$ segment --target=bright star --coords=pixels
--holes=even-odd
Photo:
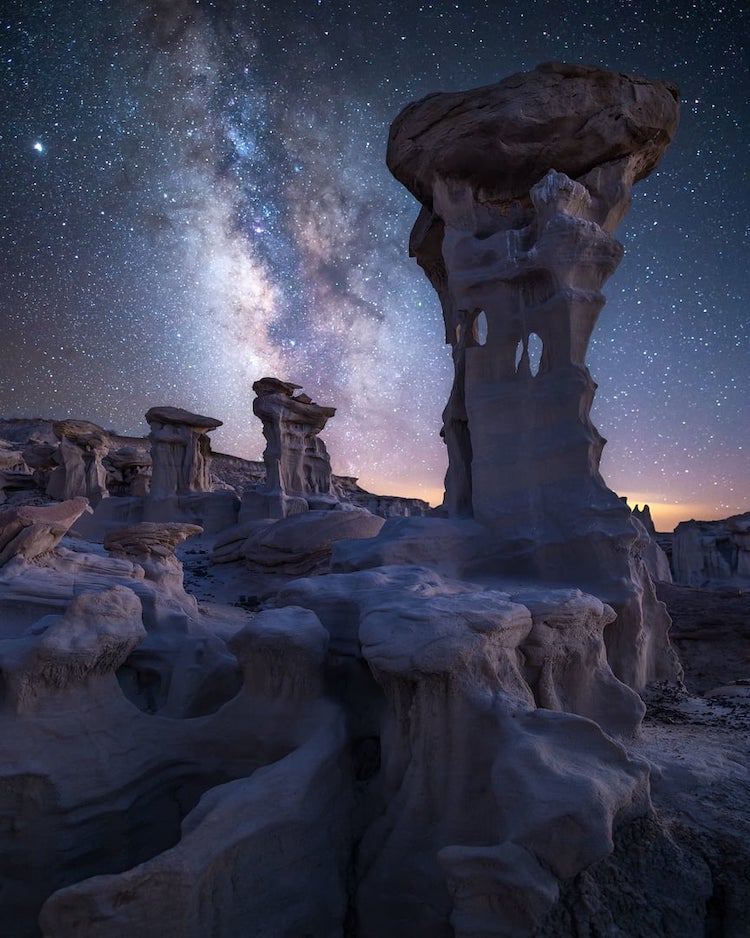
[[[44,146],[41,142],[37,141],[33,143],[33,148],[36,152],[41,153],[45,152],[45,148]]]

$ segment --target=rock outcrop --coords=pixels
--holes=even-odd
[[[557,899],[559,883],[610,853],[613,827],[650,812],[647,766],[631,760],[591,719],[615,733],[632,734],[644,710],[639,697],[615,678],[607,664],[602,632],[613,613],[596,600],[576,591],[528,589],[515,593],[479,589],[441,577],[432,571],[404,565],[293,582],[280,593],[277,602],[312,608],[329,631],[337,676],[331,687],[345,687],[356,740],[380,739],[381,769],[370,796],[383,808],[365,834],[357,856],[359,935],[446,936],[456,934],[527,934]],[[364,660],[386,700],[385,710],[377,706],[377,690],[356,665]],[[522,905],[512,898],[521,892],[527,897]]]
[[[617,675],[638,689],[655,680],[675,678],[679,671],[667,641],[668,617],[656,599],[638,547],[639,532],[625,507],[598,474],[603,441],[589,418],[595,387],[585,363],[588,342],[604,300],[601,288],[621,260],[622,248],[612,234],[629,206],[631,187],[655,168],[673,137],[678,121],[677,91],[673,86],[589,67],[550,63],[492,86],[453,94],[435,94],[407,107],[392,124],[388,148],[388,167],[423,204],[411,236],[410,249],[440,296],[448,344],[452,345],[455,376],[442,427],[449,457],[444,508],[451,517],[472,517],[484,526],[495,543],[483,546],[496,572],[581,585],[614,606],[619,616],[607,631],[610,660]]]
[[[211,491],[210,472],[210,444],[206,433],[222,425],[222,421],[189,412],[180,408],[163,406],[151,408],[145,415],[151,429],[149,436],[151,442],[152,474],[150,494],[152,498],[168,498],[172,496]]]
[[[689,586],[750,585],[750,512],[717,521],[688,521],[680,523],[674,531],[672,558],[675,582]]]
[[[27,561],[52,550],[75,522],[87,508],[88,503],[85,498],[79,497],[71,500],[47,506],[25,506],[0,510],[0,567],[16,556]]]
[[[262,422],[266,446],[263,456],[266,474],[265,485],[257,491],[245,491],[239,521],[259,520],[265,518],[279,519],[314,508],[330,507],[338,501],[332,491],[330,459],[325,446],[319,435],[329,418],[335,415],[335,408],[319,406],[303,393],[294,395],[301,386],[266,376],[253,384],[256,397],[253,402],[253,412]]]
[[[109,451],[109,436],[101,427],[87,421],[77,420],[64,420],[53,422],[53,430],[60,443],[54,459],[59,464],[50,474],[47,485],[47,494],[56,499],[62,501],[81,496],[86,497],[93,506],[107,496],[106,471],[102,461]]]

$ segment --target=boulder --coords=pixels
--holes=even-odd
[[[256,573],[269,573],[290,576],[302,576],[328,571],[333,543],[343,539],[362,539],[375,537],[385,523],[383,519],[361,509],[354,509],[350,511],[311,511],[293,515],[270,525],[262,525],[248,537],[242,548],[242,555],[249,570]]]

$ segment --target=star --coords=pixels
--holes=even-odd
[[[41,154],[45,152],[46,150],[45,146],[39,141],[35,141],[32,148],[38,153]]]

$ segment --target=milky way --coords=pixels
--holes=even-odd
[[[446,457],[437,433],[452,374],[437,297],[407,253],[408,234],[419,206],[386,172],[384,157],[389,124],[405,104],[430,92],[475,87],[553,59],[604,66],[678,83],[683,101],[681,130],[657,173],[636,187],[633,207],[618,232],[627,253],[606,289],[608,301],[594,334],[588,365],[600,386],[593,419],[609,442],[601,468],[610,486],[635,501],[649,499],[666,522],[697,515],[720,517],[750,507],[750,354],[748,350],[748,121],[750,82],[741,44],[749,26],[734,3],[387,2],[7,2],[0,13],[2,82],[0,155],[3,355],[0,415],[85,417],[122,432],[142,435],[147,407],[166,403],[219,417],[226,425],[213,435],[215,448],[258,459],[263,441],[251,411],[252,381],[268,373],[298,383],[320,403],[339,408],[325,434],[336,472],[356,475],[372,489],[438,498]]]

